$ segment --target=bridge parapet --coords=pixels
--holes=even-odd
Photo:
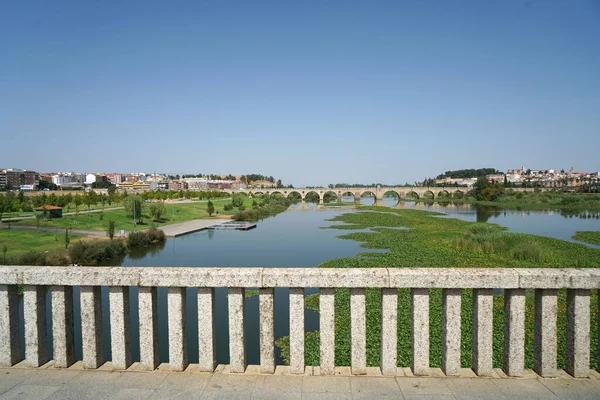
[[[83,368],[97,369],[104,363],[102,348],[102,321],[109,317],[113,368],[126,370],[132,363],[129,286],[139,287],[139,327],[141,368],[151,370],[158,368],[157,287],[168,287],[168,348],[171,371],[184,371],[188,366],[189,353],[186,344],[186,307],[185,288],[198,288],[198,314],[199,370],[212,371],[216,368],[215,288],[227,288],[231,373],[242,373],[246,370],[245,309],[245,288],[259,288],[260,332],[260,369],[262,373],[275,373],[274,288],[289,288],[290,352],[290,372],[304,374],[304,288],[320,288],[320,375],[334,374],[335,363],[335,289],[350,289],[351,319],[351,369],[353,374],[366,374],[366,288],[381,289],[381,350],[379,364],[383,375],[395,375],[397,371],[398,288],[411,288],[412,360],[410,366],[414,375],[429,375],[429,289],[442,289],[442,370],[447,375],[459,375],[461,370],[461,290],[473,290],[473,345],[471,369],[479,376],[492,375],[493,333],[493,289],[504,289],[504,372],[510,376],[522,376],[524,372],[525,336],[525,290],[535,290],[535,372],[544,377],[557,376],[557,289],[567,289],[566,371],[574,377],[587,377],[590,372],[590,290],[600,288],[600,269],[494,269],[430,268],[307,269],[301,268],[172,268],[80,267],[0,267],[0,366],[12,366],[20,361],[18,314],[18,285],[23,285],[25,362],[34,368],[48,361],[46,341],[46,289],[50,289],[54,366],[67,368],[74,363],[73,286],[80,286],[83,353]],[[109,315],[101,314],[101,286],[109,287]]]

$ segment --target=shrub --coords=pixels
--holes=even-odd
[[[125,253],[125,247],[122,241],[118,240],[114,241],[100,241],[80,241],[69,248],[69,256],[72,263],[82,265],[96,265],[101,262],[116,257]]]
[[[232,211],[234,207],[232,203],[228,203],[230,204],[225,204],[224,207],[224,211]]]
[[[147,246],[151,244],[151,240],[145,232],[131,232],[128,234],[127,243],[127,247],[131,248],[142,247]]]
[[[151,243],[163,242],[167,239],[163,231],[154,227],[151,227],[146,233]]]

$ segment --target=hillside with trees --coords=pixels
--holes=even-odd
[[[494,168],[480,168],[478,169],[469,169],[453,170],[447,171],[443,174],[437,176],[436,179],[453,178],[475,178],[492,174],[502,174],[504,173]]]

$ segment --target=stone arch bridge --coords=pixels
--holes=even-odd
[[[293,193],[297,193],[303,201],[309,193],[316,193],[322,202],[325,195],[329,193],[337,197],[338,201],[342,201],[342,196],[347,195],[352,195],[357,202],[365,195],[369,195],[373,196],[378,200],[383,200],[384,196],[389,195],[395,195],[401,199],[406,199],[410,198],[415,199],[429,198],[431,199],[443,197],[452,198],[461,198],[474,188],[466,187],[406,187],[402,186],[394,187],[381,187],[376,187],[327,188],[323,187],[317,188],[254,188],[241,190],[227,189],[223,189],[224,192],[232,194],[237,193],[244,193],[250,195],[261,194],[272,195],[277,193],[287,197]],[[533,191],[533,189],[511,189],[517,191]]]

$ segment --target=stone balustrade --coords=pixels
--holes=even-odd
[[[269,374],[275,371],[274,288],[289,288],[290,344],[290,372],[304,374],[304,288],[320,288],[320,375],[333,374],[335,365],[334,288],[350,288],[351,326],[351,369],[353,374],[366,374],[366,288],[381,288],[382,306],[380,368],[383,375],[395,375],[397,370],[398,288],[411,288],[412,338],[412,372],[416,375],[427,375],[429,371],[429,289],[443,289],[442,334],[442,371],[448,375],[459,375],[461,365],[461,289],[473,289],[473,334],[472,369],[479,377],[492,375],[493,289],[504,289],[504,370],[508,376],[522,376],[524,372],[525,336],[525,290],[535,290],[535,371],[544,378],[557,375],[557,289],[567,289],[566,371],[574,377],[587,377],[590,372],[590,290],[600,288],[600,269],[501,269],[375,268],[371,269],[255,268],[9,267],[0,267],[0,366],[11,366],[21,362],[18,335],[18,284],[23,286],[25,345],[25,363],[37,367],[47,362],[45,290],[51,289],[53,356],[55,366],[68,367],[74,363],[73,286],[81,286],[80,295],[84,368],[95,369],[104,363],[102,347],[102,319],[110,318],[112,366],[117,369],[126,369],[132,364],[131,329],[140,329],[140,367],[151,371],[159,366],[158,345],[157,287],[168,287],[168,348],[170,370],[181,371],[187,368],[185,287],[198,288],[198,315],[199,370],[212,371],[216,368],[215,333],[215,288],[227,288],[231,372],[243,373],[247,366],[244,326],[245,288],[259,288],[260,334],[260,372]],[[132,285],[139,288],[139,327],[131,327],[129,289]],[[109,288],[110,315],[102,315],[100,289],[103,285]]]

